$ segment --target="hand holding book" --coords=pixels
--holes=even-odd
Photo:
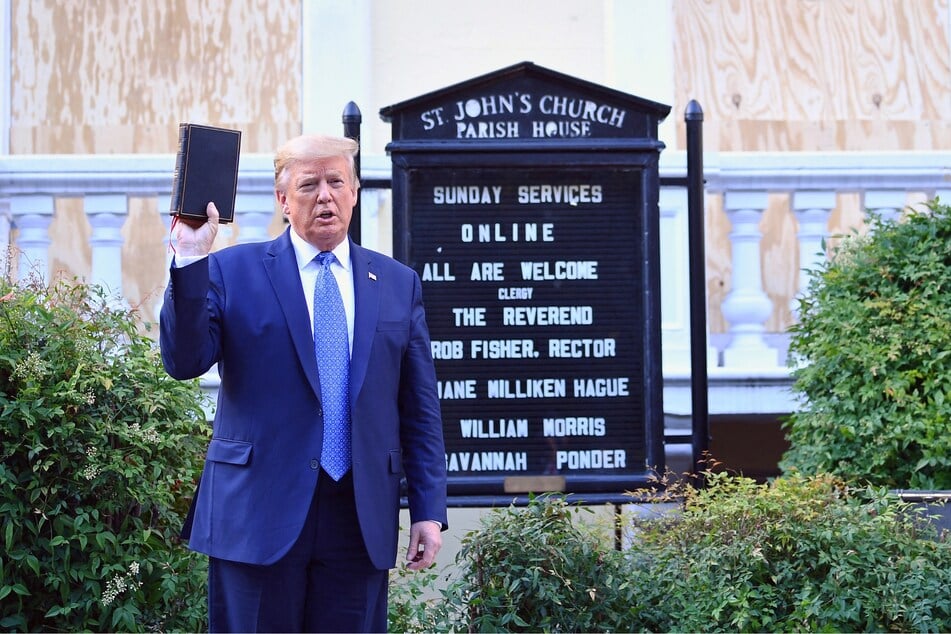
[[[176,218],[174,234],[176,241],[175,253],[183,257],[204,256],[211,252],[219,227],[219,212],[214,202],[209,202],[205,210],[207,218],[189,218],[182,216]]]

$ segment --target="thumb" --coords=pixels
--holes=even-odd
[[[210,223],[218,224],[220,218],[220,214],[214,202],[209,202],[206,208],[206,214]]]

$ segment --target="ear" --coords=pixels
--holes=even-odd
[[[288,210],[288,206],[286,192],[279,190],[275,190],[275,196],[277,201],[281,208],[283,214],[287,216]]]

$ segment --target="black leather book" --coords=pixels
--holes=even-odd
[[[220,214],[220,223],[233,222],[238,175],[241,132],[237,130],[181,122],[178,151],[173,179],[170,214],[174,216],[201,219],[206,218],[206,207],[209,202],[214,202]]]

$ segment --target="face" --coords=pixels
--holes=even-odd
[[[341,157],[296,162],[288,167],[286,191],[276,191],[277,199],[293,230],[306,241],[322,251],[329,251],[346,239],[358,193],[351,180],[348,161]]]

